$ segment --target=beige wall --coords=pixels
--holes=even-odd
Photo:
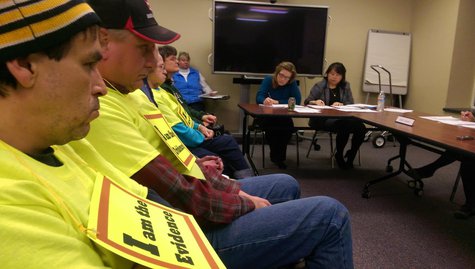
[[[407,107],[413,108],[422,111],[433,113],[440,113],[441,109],[445,104],[450,73],[451,62],[454,45],[455,29],[458,10],[458,1],[439,1],[423,0],[414,2],[414,16],[412,30],[413,37],[412,48],[412,56],[410,78],[410,92],[408,92]]]
[[[466,107],[468,103],[466,98],[470,98],[475,90],[474,77],[475,69],[475,1],[471,0],[462,0],[460,3],[454,45],[454,51],[452,61],[450,77],[446,105],[449,107]],[[470,78],[473,76],[472,80],[466,78]],[[472,99],[471,97],[472,102],[473,105],[473,96]]]
[[[328,62],[341,61],[347,66],[347,78],[351,83],[356,102],[364,102],[366,95],[361,90],[366,41],[368,29],[379,29],[391,31],[412,32],[412,52],[409,91],[404,104],[408,108],[431,113],[441,113],[447,102],[452,105],[469,106],[472,92],[457,91],[454,100],[447,98],[447,89],[463,87],[473,89],[474,78],[473,31],[475,27],[471,27],[472,35],[472,42],[466,37],[467,25],[473,26],[473,0],[331,0],[278,0],[279,3],[318,5],[328,6],[331,20],[328,30],[326,56]],[[232,84],[232,75],[211,75],[211,66],[206,62],[212,49],[212,22],[209,17],[212,0],[149,0],[160,24],[177,31],[183,36],[173,44],[177,49],[190,52],[193,65],[201,71],[211,86],[222,93],[232,95],[229,101],[208,101],[209,111],[217,114],[221,122],[225,124],[227,129],[234,131],[238,130],[240,125],[237,104],[241,98],[238,85]],[[310,88],[322,78],[301,78],[302,95],[306,97]],[[468,75],[460,75],[452,66],[461,66],[465,69],[471,66]],[[249,101],[253,103],[257,86],[252,86]],[[471,45],[471,58],[467,59],[466,54],[460,53]],[[455,40],[463,40],[463,45],[456,44]],[[459,18],[459,13],[465,14]]]

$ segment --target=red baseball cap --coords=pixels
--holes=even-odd
[[[150,5],[147,0],[89,0],[88,3],[95,11],[102,21],[101,26],[110,29],[125,29],[130,31],[137,36],[143,39],[159,44],[169,44],[180,38],[179,34],[158,24],[153,15]]]

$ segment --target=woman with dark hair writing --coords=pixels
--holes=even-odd
[[[366,129],[362,121],[357,119],[335,119],[313,118],[309,120],[309,126],[318,130],[328,131],[336,133],[336,148],[335,159],[340,169],[348,169],[353,168],[353,162],[357,152],[364,140]],[[327,105],[332,106],[340,106],[354,103],[350,85],[346,80],[346,67],[341,63],[335,62],[328,67],[324,75],[324,79],[313,86],[308,97],[304,101],[305,105],[311,104],[321,106]],[[351,148],[343,155],[344,149],[349,139],[349,134],[353,134],[352,139]]]

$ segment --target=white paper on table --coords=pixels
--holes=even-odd
[[[324,105],[326,106],[311,105],[307,105],[308,107],[316,109],[334,109],[336,108],[330,106]]]
[[[435,121],[456,121],[460,119],[452,116],[419,116],[422,118]]]
[[[438,122],[451,125],[459,126],[466,125],[467,123],[466,121],[458,120],[453,120],[450,119],[446,120],[438,120]]]
[[[461,120],[440,120],[439,122],[446,124],[465,127],[475,126],[475,122],[469,122]]]
[[[474,129],[475,129],[475,123],[469,123],[471,124],[460,125],[463,127]]]
[[[362,104],[349,104],[342,107],[353,107],[363,109],[376,109],[377,107],[376,105]]]
[[[301,113],[321,113],[321,110],[320,109],[316,109],[307,107],[297,107],[293,110],[296,112]]]
[[[385,108],[384,111],[392,112],[403,113],[413,112],[413,110],[404,109],[396,108]]]
[[[451,125],[464,127],[471,128],[475,128],[475,122],[472,122],[464,121],[459,118],[458,118],[451,116],[419,116],[422,118],[435,121],[446,124]]]
[[[368,113],[374,112],[378,112],[375,110],[369,109],[365,109],[353,107],[343,106],[339,106],[334,108],[338,109],[337,110],[345,112],[370,112]]]

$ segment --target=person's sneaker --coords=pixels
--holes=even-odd
[[[467,219],[474,215],[475,215],[475,209],[465,204],[466,205],[462,205],[458,210],[454,212],[454,217],[458,219]]]

